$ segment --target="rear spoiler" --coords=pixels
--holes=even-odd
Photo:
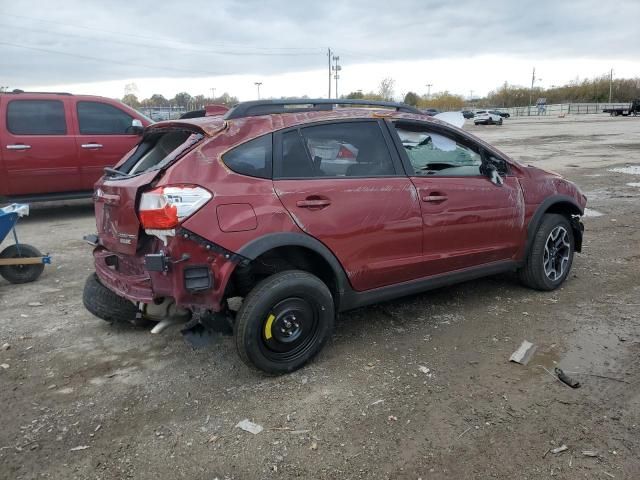
[[[204,109],[189,111],[180,116],[180,119],[200,118],[206,116],[216,116],[223,115],[230,109],[226,106],[221,104],[212,104],[210,105],[205,105]]]

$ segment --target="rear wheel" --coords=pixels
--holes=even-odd
[[[235,341],[240,356],[244,362],[267,373],[276,374],[291,372],[301,367],[320,351],[330,336],[333,329],[335,315],[333,298],[328,288],[320,279],[304,271],[290,270],[275,274],[258,283],[244,300],[236,318],[235,329]]]
[[[86,280],[83,293],[83,302],[86,309],[95,316],[104,320],[110,323],[135,323],[138,310],[134,304],[128,300],[116,294],[101,284],[96,274],[92,273]]]
[[[37,264],[28,264],[8,265],[0,266],[0,275],[12,284],[21,284],[35,281],[42,273],[45,267],[42,262]],[[37,257],[42,257],[42,253],[36,248],[27,244],[20,244],[18,245],[12,245],[4,249],[0,254],[0,258],[7,259]]]
[[[526,286],[539,290],[554,290],[562,284],[570,272],[574,253],[574,238],[572,229],[568,220],[565,216],[557,214],[546,214],[543,219],[534,237],[528,257],[524,266],[519,272],[520,279]]]

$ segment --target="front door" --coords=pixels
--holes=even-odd
[[[132,116],[110,104],[94,101],[78,101],[76,105],[77,119],[77,133],[76,140],[81,171],[83,190],[92,190],[95,183],[102,175],[105,167],[113,167],[132,148],[139,142],[140,136],[132,132]]]
[[[3,156],[7,174],[8,194],[13,196],[74,191],[80,190],[80,180],[77,155],[74,139],[70,132],[65,102],[61,100],[43,99],[34,100],[28,99],[10,99],[6,106],[6,116],[0,122]]]
[[[362,291],[421,277],[420,264],[422,252],[422,224],[420,207],[414,186],[403,172],[397,156],[388,148],[390,137],[377,120],[332,122],[281,132],[275,135],[274,187],[279,197],[300,229],[324,243],[338,258],[355,290]]]
[[[470,139],[446,128],[439,128],[417,123],[397,122],[390,127],[398,136],[397,141],[401,148],[404,162],[416,187],[422,208],[423,228],[423,259],[426,276],[434,275],[504,260],[513,259],[524,240],[524,200],[517,178],[503,171],[503,184],[495,183],[480,172],[484,151]]]

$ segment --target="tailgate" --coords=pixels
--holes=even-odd
[[[96,184],[94,197],[97,229],[100,244],[112,252],[128,255],[135,255],[137,249],[140,231],[140,224],[137,211],[139,194],[147,186],[164,170],[190,151],[204,136],[204,131],[195,125],[174,123],[159,126],[155,125],[147,129],[142,140],[134,150]]]
[[[94,196],[95,206],[96,222],[100,243],[110,251],[131,255],[135,255],[139,235],[140,225],[137,214],[136,205],[138,190],[152,182],[159,171],[152,171],[130,178],[115,180],[103,180],[97,188]]]

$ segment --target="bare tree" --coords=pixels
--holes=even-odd
[[[392,77],[386,77],[380,82],[379,87],[379,94],[383,100],[388,101],[393,101],[395,81]]]

